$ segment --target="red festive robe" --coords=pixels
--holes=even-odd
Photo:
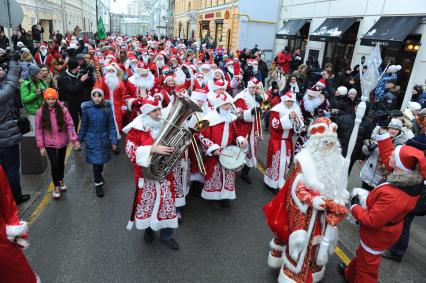
[[[237,136],[240,141],[242,137],[238,137],[237,130],[235,122],[236,116],[233,116],[233,121],[230,123],[225,123],[222,117],[218,113],[217,111],[212,111],[203,118],[209,121],[210,126],[207,128],[200,131],[198,137],[202,146],[206,153],[205,160],[206,173],[204,187],[201,196],[205,199],[211,200],[234,199],[236,198],[235,191],[235,172],[224,169],[221,165],[217,156],[212,155],[215,151],[230,145],[237,141]]]
[[[169,174],[165,180],[155,181],[143,177],[142,167],[148,167],[150,164],[150,151],[154,140],[150,133],[150,130],[143,125],[143,117],[140,115],[122,130],[127,133],[126,140],[126,152],[133,164],[135,183],[137,187],[135,222],[137,229],[145,229],[149,227],[156,231],[165,228],[177,228],[178,224],[176,215],[174,183],[173,174]],[[133,227],[132,218],[128,226],[128,230]]]
[[[259,123],[258,118],[260,115],[258,112],[258,117],[253,116],[251,113],[253,107],[258,107],[260,103],[256,102],[256,101],[254,96],[249,94],[247,88],[245,90],[236,95],[234,99],[234,105],[242,114],[236,122],[236,123],[241,135],[247,139],[249,143],[249,148],[248,152],[246,156],[246,161],[245,165],[252,168],[256,166],[257,162],[256,156],[258,140]]]
[[[0,282],[9,282],[32,283],[38,282],[34,273],[19,245],[8,240],[7,236],[21,235],[24,230],[19,220],[18,212],[7,177],[2,167],[0,165]]]
[[[120,134],[122,127],[122,116],[125,112],[125,110],[123,114],[122,106],[126,106],[122,98],[126,96],[126,89],[123,82],[120,80],[118,86],[111,91],[105,81],[104,77],[102,79],[97,81],[94,88],[99,88],[103,90],[104,94],[104,99],[112,102],[114,119],[117,131],[118,138],[122,138]]]
[[[163,107],[167,107],[169,104],[172,98],[172,92],[184,89],[189,89],[191,86],[191,80],[189,79],[187,79],[183,84],[175,86],[176,87],[171,88],[164,84],[162,88],[161,93],[163,97],[162,105]]]
[[[270,203],[265,206],[265,210],[274,210],[281,206],[285,207],[280,216],[274,215],[275,219],[268,219],[269,225],[278,219],[284,224],[285,228],[280,230],[280,235],[285,238],[279,238],[277,233],[273,230],[278,241],[284,243],[286,247],[283,254],[284,264],[280,272],[279,282],[292,282],[292,280],[298,283],[311,282],[317,282],[323,277],[325,270],[325,266],[321,266],[316,263],[317,255],[321,242],[321,238],[328,226],[334,227],[339,223],[347,212],[347,208],[331,199],[326,199],[325,210],[319,211],[313,208],[313,198],[320,195],[317,191],[305,184],[303,171],[300,170],[300,165],[296,164],[294,176],[287,180],[291,183],[286,182],[283,190]],[[312,232],[307,241],[306,253],[302,259],[303,253],[302,251],[296,262],[289,254],[289,249],[305,245],[306,241],[301,240],[307,234],[311,221],[313,225]],[[301,152],[297,157],[298,162],[302,164],[303,169],[303,163],[311,164],[314,162],[307,152]],[[300,272],[293,272],[299,260],[303,261]],[[338,239],[329,239],[331,243]],[[315,176],[317,172],[309,172]],[[312,215],[316,210],[316,216]]]
[[[276,189],[280,189],[284,186],[286,173],[291,163],[293,155],[293,145],[292,138],[294,133],[293,128],[293,123],[289,117],[290,112],[294,111],[299,115],[301,115],[300,110],[297,105],[293,106],[292,108],[288,108],[281,102],[270,110],[270,137],[268,145],[266,169],[264,176],[264,182],[270,187]]]

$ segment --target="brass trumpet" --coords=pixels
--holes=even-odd
[[[262,110],[263,111],[269,111],[272,107],[272,105],[270,101],[266,100],[265,100],[260,103],[260,107]]]
[[[202,155],[197,142],[195,138],[195,134],[193,134],[192,137],[192,144],[194,149],[194,153],[197,161],[198,168],[201,174],[205,176],[207,174],[206,171]],[[194,113],[198,121],[195,123],[194,128],[197,132],[209,127],[209,121],[201,118],[197,112]]]

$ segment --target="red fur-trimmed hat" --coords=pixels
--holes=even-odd
[[[402,145],[396,147],[394,151],[394,157],[396,165],[398,168],[406,172],[410,172],[416,169],[417,165],[419,165],[419,170],[424,179],[426,176],[426,159],[423,152],[411,146]]]
[[[155,99],[154,97],[148,96],[142,101],[142,105],[140,109],[142,117],[143,116],[145,116],[151,112],[157,109],[161,109],[162,107],[159,100]]]

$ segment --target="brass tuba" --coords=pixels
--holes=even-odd
[[[181,96],[175,97],[175,101],[167,118],[161,118],[166,122],[152,145],[157,146],[161,145],[174,148],[174,152],[169,155],[162,155],[155,153],[151,153],[151,161],[149,167],[142,167],[144,177],[154,180],[164,180],[178,160],[181,158],[182,154],[191,143],[192,141],[192,132],[183,126],[188,117],[192,115],[195,112],[202,112],[201,108],[193,102],[187,97]]]

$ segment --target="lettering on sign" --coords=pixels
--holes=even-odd
[[[215,14],[213,13],[208,13],[210,14],[205,14],[204,18],[207,19],[215,18],[214,17]]]

